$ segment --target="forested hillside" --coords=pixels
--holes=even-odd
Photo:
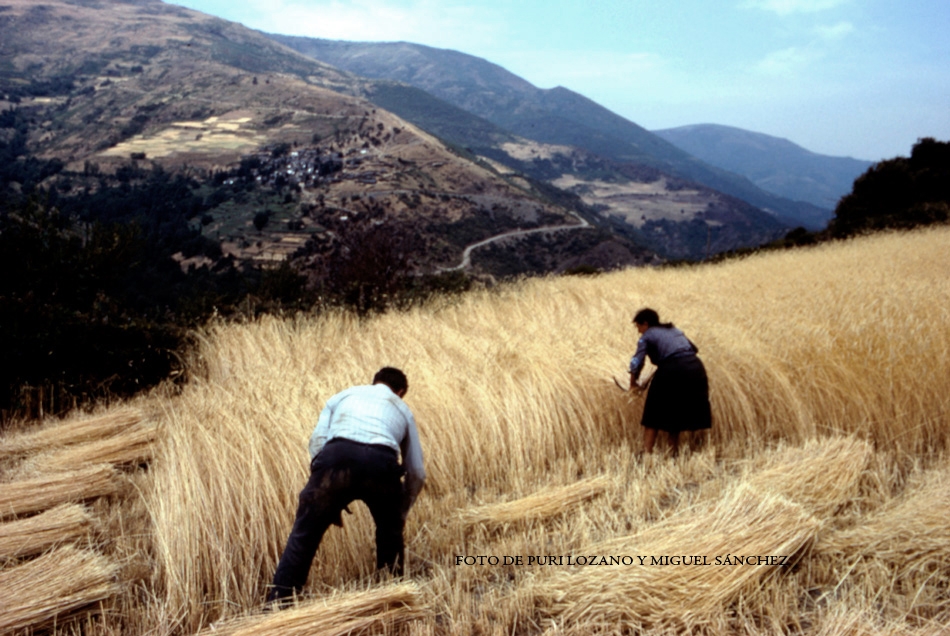
[[[834,236],[845,236],[860,232],[892,228],[908,228],[947,221],[950,217],[950,142],[942,142],[929,137],[918,141],[913,147],[910,157],[898,157],[876,164],[856,180],[852,192],[841,200],[829,229]]]

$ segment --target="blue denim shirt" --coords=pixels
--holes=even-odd
[[[658,366],[665,360],[675,356],[686,354],[695,354],[699,349],[688,339],[682,331],[677,328],[658,327],[651,327],[644,332],[639,339],[636,352],[630,362],[629,371],[636,379],[642,370],[648,356],[652,363]]]

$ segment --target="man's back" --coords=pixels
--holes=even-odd
[[[400,453],[402,442],[409,433],[410,423],[414,426],[413,415],[402,399],[386,385],[381,384],[355,386],[338,393],[329,399],[320,416],[309,445],[311,458],[315,456],[328,440],[340,437],[367,444],[385,445]]]
[[[341,438],[365,444],[385,446],[401,454],[406,477],[406,487],[407,511],[422,489],[426,477],[420,440],[413,414],[400,396],[384,383],[352,387],[334,395],[327,402],[310,439],[309,448],[312,460],[329,440]]]

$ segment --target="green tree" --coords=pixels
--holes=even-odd
[[[389,223],[368,222],[360,225],[354,223],[346,226],[336,233],[336,239],[324,259],[323,273],[319,276],[323,282],[323,290],[333,300],[351,308],[361,315],[385,310],[394,306],[406,297],[406,292],[413,287],[415,263],[412,256],[424,250],[423,241],[408,228]]]
[[[135,310],[127,295],[143,268],[143,244],[138,229],[132,226],[93,224],[78,231],[58,209],[33,198],[0,212],[0,266],[6,275],[0,278],[0,348],[4,353],[4,364],[0,366],[0,410],[5,417],[17,413],[33,416],[64,411],[84,402],[112,396],[129,395],[160,381],[170,374],[175,358],[172,352],[180,346],[180,331],[162,316],[151,316]]]
[[[950,143],[925,138],[917,141],[909,158],[899,157],[876,164],[855,181],[852,192],[841,200],[828,229],[833,236],[848,236],[859,232],[893,228],[906,228],[947,221],[950,216]]]
[[[268,223],[270,218],[270,213],[267,211],[261,211],[257,212],[253,218],[253,224],[260,233]]]

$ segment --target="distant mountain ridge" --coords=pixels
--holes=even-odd
[[[542,233],[493,245],[476,254],[474,269],[501,275],[562,270],[584,265],[609,268],[652,260],[652,251],[665,258],[697,260],[726,250],[758,246],[783,235],[791,226],[756,205],[690,179],[670,167],[696,166],[709,175],[717,172],[657,136],[566,89],[540,90],[501,68],[474,57],[401,44],[387,60],[402,59],[411,74],[456,102],[396,79],[371,79],[301,52],[240,25],[154,0],[47,0],[6,0],[0,21],[0,108],[15,107],[25,125],[22,151],[61,163],[63,170],[44,184],[69,197],[94,186],[99,172],[115,176],[135,161],[143,167],[186,170],[201,180],[202,213],[192,221],[203,236],[220,242],[223,253],[266,264],[292,258],[309,268],[321,267],[322,251],[343,228],[385,220],[408,227],[427,244],[417,266],[436,270],[457,264],[464,247],[510,231],[576,224],[578,213],[588,222],[580,232]],[[467,73],[462,81],[448,72],[447,64]],[[306,258],[296,255],[304,244],[316,246]],[[719,172],[754,189],[749,181]]]
[[[303,55],[241,25],[156,0],[44,0],[6,0],[0,10],[0,115],[0,157],[0,208],[21,194],[27,170],[5,170],[38,159],[56,162],[54,168],[32,180],[62,197],[79,197],[121,177],[126,183],[157,170],[188,173],[196,204],[187,219],[195,232],[221,246],[214,258],[269,266],[286,261],[322,280],[340,237],[385,223],[414,237],[413,268],[426,273],[457,265],[467,245],[513,230],[570,225],[580,229],[539,238],[534,246],[506,250],[504,268],[485,265],[480,252],[473,261],[473,274],[487,274],[561,271],[580,264],[608,268],[650,261],[654,253],[607,228],[591,229],[576,217],[577,200],[557,191],[557,203],[524,178],[516,182],[365,98],[367,93],[385,91],[383,83],[360,78]],[[427,105],[450,125],[456,119],[467,122],[475,117],[408,86],[401,86],[395,97]],[[185,268],[217,265],[185,251],[173,257]],[[481,135],[503,142],[512,137],[485,121]]]
[[[367,78],[395,80],[414,86],[514,133],[545,143],[564,144],[581,139],[602,144],[588,149],[613,159],[638,160],[650,164],[666,165],[688,158],[687,154],[641,127],[617,115],[582,96],[562,87],[547,90],[538,88],[500,66],[477,57],[456,51],[403,42],[395,43],[361,43],[269,34],[273,39],[326,64]],[[563,130],[566,124],[581,126],[585,133],[573,133]],[[619,128],[621,144],[615,144]]]
[[[708,163],[745,176],[762,189],[790,199],[805,201],[832,211],[841,198],[851,192],[854,180],[872,166],[873,162],[846,157],[827,156],[809,151],[785,139],[733,127],[713,124],[700,124],[653,131],[657,135]]]
[[[412,85],[522,137],[547,144],[576,146],[615,161],[639,163],[685,179],[697,182],[768,211],[789,225],[804,225],[811,228],[822,227],[831,216],[828,211],[806,202],[792,201],[763,190],[742,176],[705,163],[655,134],[566,88],[540,89],[495,64],[468,54],[409,43],[360,43],[268,34],[274,39],[304,54],[343,70],[365,77],[398,81]],[[400,117],[409,118],[409,113],[399,111]],[[469,143],[467,139],[457,138],[456,143]]]

